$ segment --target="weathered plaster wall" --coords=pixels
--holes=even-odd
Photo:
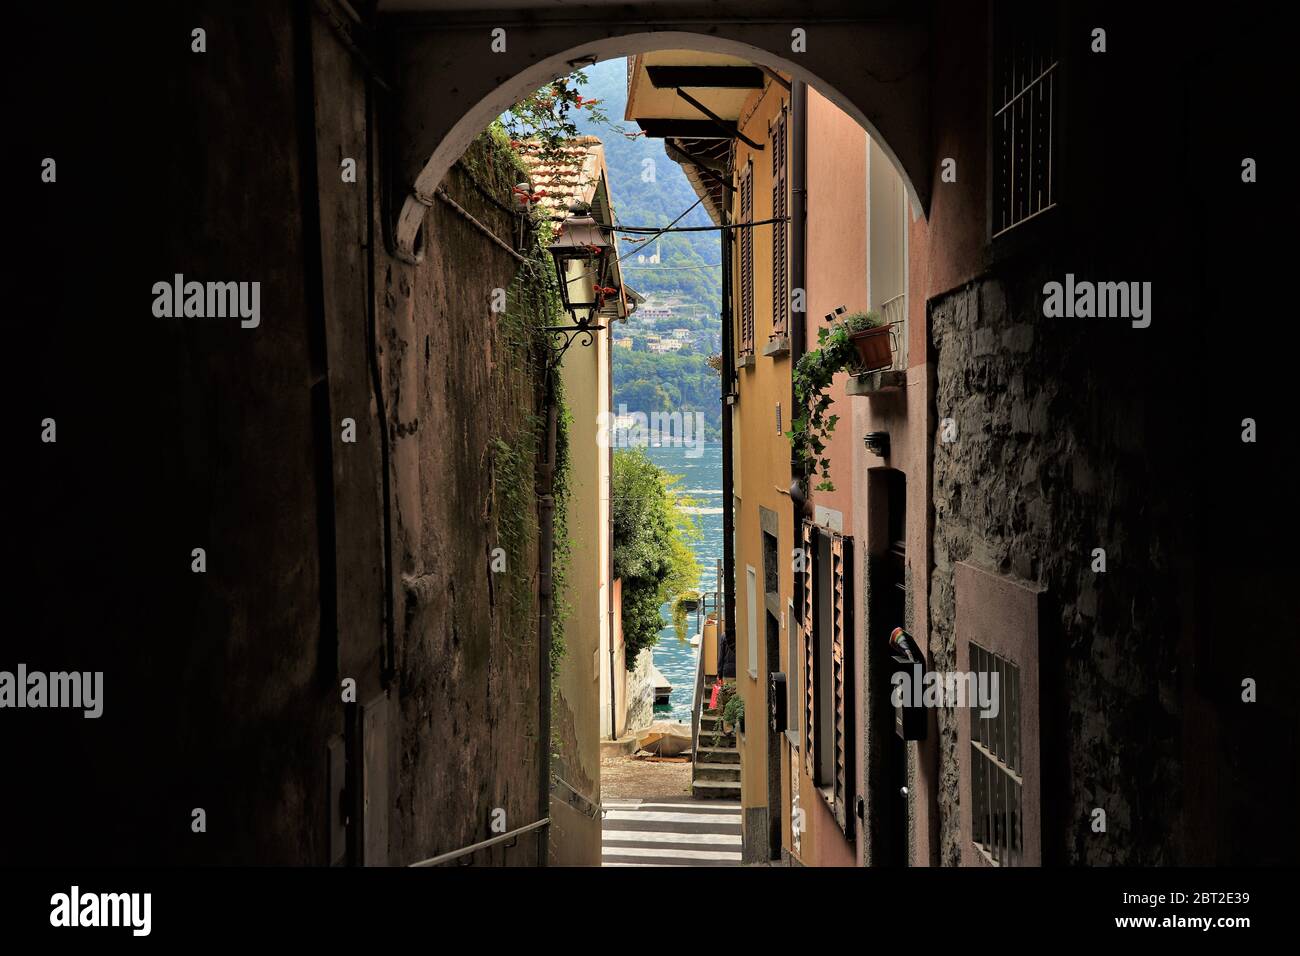
[[[609,665],[599,652],[609,640],[609,501],[611,450],[601,436],[608,413],[610,329],[595,333],[593,343],[586,346],[581,338],[565,353],[561,369],[566,406],[571,418],[568,426],[569,486],[572,500],[581,503],[571,511],[567,523],[570,557],[564,628],[565,656],[556,673],[553,718],[557,747],[553,770],[570,796],[574,790],[593,805],[599,804],[600,672]],[[562,865],[600,865],[600,819],[576,815],[567,822],[565,839],[555,841],[552,860]],[[571,283],[571,294],[577,302],[596,299],[586,265],[570,263],[570,275],[584,277]]]
[[[415,270],[386,257],[369,152],[364,74],[307,5],[154,4],[125,35],[87,8],[71,35],[58,8],[22,11],[20,73],[50,80],[29,84],[14,125],[25,156],[57,156],[59,175],[14,210],[32,240],[15,266],[27,279],[13,308],[40,321],[14,325],[14,354],[30,355],[40,378],[21,404],[24,420],[57,419],[59,441],[37,456],[34,480],[13,494],[41,518],[15,528],[34,595],[77,577],[65,600],[43,604],[13,651],[32,668],[104,671],[104,715],[96,721],[48,711],[22,711],[4,734],[24,789],[5,788],[5,819],[18,820],[3,851],[6,862],[324,864],[332,862],[329,744],[346,736],[354,755],[353,795],[368,764],[367,861],[404,863],[485,838],[491,808],[504,807],[513,826],[537,816],[537,661],[535,633],[505,628],[501,583],[489,580],[487,548],[494,543],[490,443],[534,408],[534,382],[507,358],[486,297],[492,287],[509,285],[517,264],[443,206],[430,210],[426,262]],[[151,287],[180,273],[188,280],[260,282],[260,326],[241,329],[238,319],[153,317]],[[392,500],[397,656],[388,660],[385,622],[382,443],[385,428],[393,444]],[[508,221],[453,172],[448,189],[507,238]],[[479,858],[475,862],[535,863],[535,839]],[[380,702],[388,675],[387,706],[368,708],[369,747],[360,747],[358,707]],[[190,30],[207,28],[207,53],[190,52]],[[358,681],[357,706],[340,699],[343,677]],[[206,573],[191,572],[192,548],[206,549]],[[357,182],[344,183],[339,162],[356,158]],[[206,811],[207,833],[191,831],[193,809]],[[342,419],[356,420],[356,443],[342,441]],[[69,243],[78,249],[77,282],[69,282]],[[92,195],[94,237],[80,234]],[[377,258],[373,316],[368,256]],[[372,358],[382,363],[378,394]]]
[[[163,8],[135,23],[127,45],[104,43],[97,12],[82,10],[76,31],[57,7],[24,11],[12,35],[24,37],[16,73],[49,81],[27,83],[13,130],[24,156],[57,156],[59,177],[13,211],[31,239],[15,269],[25,280],[12,307],[35,321],[14,325],[13,355],[27,355],[37,366],[37,382],[24,399],[35,419],[56,418],[59,442],[34,456],[35,480],[16,497],[40,524],[20,518],[12,540],[24,550],[31,595],[68,588],[13,631],[8,659],[50,669],[103,670],[105,714],[96,721],[48,711],[25,711],[4,733],[9,760],[23,769],[23,788],[5,787],[4,818],[14,821],[4,853],[7,862],[328,863],[325,746],[345,720],[322,650],[318,504],[322,499],[311,391],[320,371],[308,330],[319,323],[302,265],[308,241],[302,213],[308,197],[295,93],[295,30],[285,7],[222,8],[218,32],[225,54],[201,58],[189,51],[190,16]],[[160,319],[151,314],[151,287],[179,272],[194,280],[261,281],[261,324],[244,330],[237,319]],[[191,832],[192,809],[207,811],[207,833]],[[190,571],[195,547],[206,548],[207,573]]]
[[[505,808],[507,829],[525,825],[539,817],[537,772],[539,675],[535,615],[530,612],[536,577],[536,523],[532,503],[538,382],[490,305],[493,288],[507,289],[507,303],[521,296],[520,264],[443,202],[428,210],[426,260],[416,269],[388,258],[380,277],[380,339],[393,444],[394,557],[401,584],[397,614],[401,731],[394,827],[394,856],[404,862],[451,850],[490,837],[489,816],[495,808]],[[466,158],[474,172],[456,166],[444,184],[453,199],[501,237],[511,237],[514,222],[471,184],[471,174],[502,201],[519,173],[479,141]],[[502,572],[491,572],[492,548],[509,546],[499,522],[522,499],[525,540]],[[529,865],[538,862],[531,837],[514,849],[494,848],[479,855],[478,863]],[[515,604],[520,587],[527,604],[521,613]],[[522,461],[494,446],[498,438]],[[562,713],[555,714],[557,731],[564,728]]]

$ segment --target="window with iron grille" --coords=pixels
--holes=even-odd
[[[788,224],[782,221],[788,214],[787,145],[787,109],[783,106],[770,131],[772,155],[772,217],[778,221],[773,223],[773,277],[772,288],[773,292],[772,337],[785,336],[787,332],[790,307],[788,284]]]
[[[992,135],[992,233],[994,237],[1052,208],[1056,203],[1055,182],[1057,102],[1056,95],[1058,67],[1055,4],[1036,0],[997,0],[993,10],[992,55],[993,124]]]
[[[971,758],[972,840],[989,862],[1001,866],[1017,866],[1023,862],[1022,776],[1020,726],[1020,669],[1016,664],[972,642],[969,647],[971,669],[977,677],[988,674],[991,688],[992,675],[996,674],[1000,705],[995,717],[982,718],[977,708],[971,712]]]
[[[847,835],[851,835],[855,815],[851,805],[855,794],[852,599],[851,590],[852,538],[823,531],[810,522],[803,522],[805,565],[800,587],[803,612],[801,623],[805,648],[805,720],[804,753],[805,768],[828,803],[840,828]]]
[[[752,228],[740,228],[739,252],[740,258],[740,317],[741,321],[740,350],[741,354],[752,354],[754,350],[754,293],[753,270],[753,243]],[[739,223],[747,224],[753,221],[753,199],[752,158],[741,170],[739,187],[740,201]]]

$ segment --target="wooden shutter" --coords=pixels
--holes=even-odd
[[[788,285],[787,223],[777,222],[772,224],[773,246],[772,266],[773,270],[772,289],[773,300],[772,325],[772,336],[782,336],[786,334],[790,309]],[[787,110],[784,105],[770,132],[772,155],[772,216],[778,220],[787,216]]]
[[[815,617],[815,580],[816,531],[813,524],[804,519],[802,529],[803,570],[800,576],[801,606],[799,622],[804,644],[804,684],[803,719],[804,726],[803,749],[805,766],[808,774],[815,780],[816,768],[815,754],[816,702]]]
[[[754,350],[754,294],[753,271],[753,243],[752,228],[745,227],[740,230],[740,292],[741,320],[740,353],[751,354]],[[744,224],[752,223],[753,217],[752,158],[740,172],[740,222]]]
[[[834,710],[834,772],[832,781],[834,813],[838,824],[847,836],[851,834],[854,814],[850,805],[855,794],[854,737],[854,704],[852,662],[853,638],[852,615],[852,539],[835,534],[831,540],[831,587],[832,703]]]

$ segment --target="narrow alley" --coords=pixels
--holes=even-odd
[[[184,0],[126,5],[50,0],[8,13],[10,230],[6,310],[10,620],[0,657],[0,737],[4,742],[0,856],[60,929],[45,899],[138,886],[159,894],[158,917],[206,927],[205,894],[239,920],[278,899],[311,930],[335,920],[404,928],[453,894],[550,906],[536,926],[678,884],[637,868],[753,867],[767,897],[790,897],[796,868],[855,868],[852,881],[823,878],[825,911],[987,932],[1010,918],[1099,923],[1126,915],[1135,870],[1173,891],[1240,893],[1300,859],[1300,620],[1293,595],[1300,576],[1300,429],[1289,301],[1295,185],[1282,139],[1294,80],[1285,13],[1246,5],[1201,13],[1107,0]],[[1250,918],[1254,901],[1163,901],[1159,917]],[[722,884],[720,933],[777,919]],[[382,885],[346,875],[361,867],[402,868]]]

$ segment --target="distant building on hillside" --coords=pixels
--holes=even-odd
[[[662,320],[673,320],[677,315],[677,309],[685,304],[676,295],[661,299],[657,296],[649,296],[642,307],[638,311],[645,320],[655,322]]]
[[[653,253],[640,252],[636,256],[636,262],[639,264],[659,264],[661,261],[661,256],[660,243],[656,242]]]

